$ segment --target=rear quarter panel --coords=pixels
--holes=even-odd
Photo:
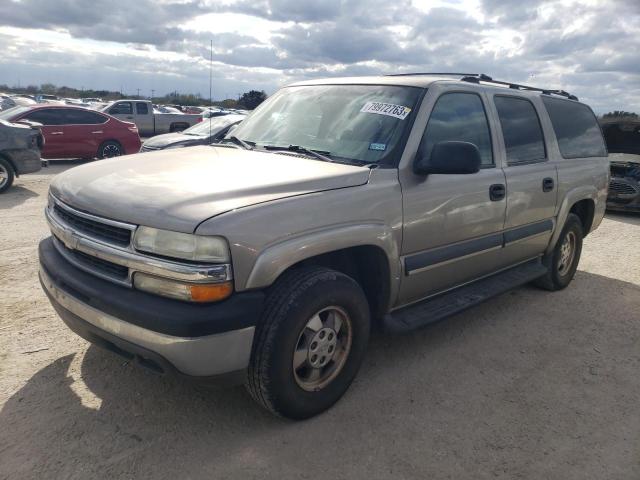
[[[605,213],[610,173],[608,157],[568,158],[563,158],[560,152],[557,140],[549,117],[543,105],[539,110],[541,114],[540,118],[547,143],[548,154],[552,163],[556,166],[558,178],[556,216],[556,227],[546,251],[548,253],[552,251],[555,246],[567,217],[573,205],[582,200],[589,199],[593,201],[595,205],[593,222],[590,231],[594,230],[600,225]]]

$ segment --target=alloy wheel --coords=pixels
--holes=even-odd
[[[557,267],[558,273],[562,276],[566,275],[571,269],[575,256],[577,241],[576,234],[572,231],[568,231],[560,247],[560,254]]]
[[[102,152],[104,158],[109,158],[116,157],[121,155],[121,151],[119,147],[118,146],[113,144],[109,144],[109,145],[104,146]]]
[[[293,356],[293,370],[296,383],[304,390],[312,392],[320,390],[328,385],[340,372],[343,368],[349,355],[352,342],[353,330],[350,317],[341,307],[331,306],[321,310],[310,318],[300,333]]]
[[[9,173],[5,167],[1,164],[0,165],[0,189],[6,185],[6,184],[9,180]]]

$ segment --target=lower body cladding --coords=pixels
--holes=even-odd
[[[56,249],[51,238],[42,241],[39,248],[41,284],[55,309],[71,330],[91,342],[120,354],[156,371],[173,374],[208,383],[241,384],[244,380],[251,354],[256,321],[259,317],[264,297],[263,292],[250,292],[232,295],[228,300],[212,304],[194,304],[163,298],[114,284],[86,273],[69,264]]]

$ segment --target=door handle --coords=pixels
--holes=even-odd
[[[491,185],[489,190],[490,196],[491,201],[499,201],[505,198],[506,192],[506,188],[504,184],[495,184]]]
[[[554,181],[552,178],[548,177],[543,179],[542,184],[542,188],[543,192],[549,192],[553,190],[554,188]]]
[[[104,132],[100,130],[98,131],[93,131],[90,133],[95,134],[101,134]]]
[[[61,135],[64,133],[60,131],[61,132],[51,132],[50,135]]]
[[[133,117],[132,116],[128,116],[125,118],[129,119],[133,119]]]

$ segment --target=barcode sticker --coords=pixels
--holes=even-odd
[[[389,116],[403,120],[408,116],[411,111],[411,108],[399,105],[385,103],[379,102],[367,102],[362,108],[359,112],[366,113],[370,113],[384,115]]]

